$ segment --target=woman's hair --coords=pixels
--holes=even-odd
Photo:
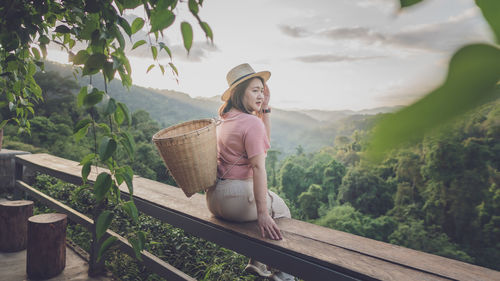
[[[231,91],[229,99],[219,108],[218,112],[221,117],[228,112],[233,108],[248,114],[251,114],[251,111],[245,107],[244,102],[244,95],[247,88],[251,81],[256,78],[260,80],[264,85],[264,80],[260,77],[256,76],[243,82],[238,85]]]

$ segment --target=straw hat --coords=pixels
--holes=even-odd
[[[223,94],[221,98],[223,102],[229,99],[231,92],[236,86],[245,81],[254,77],[261,77],[266,82],[272,74],[268,71],[255,72],[249,64],[245,63],[235,67],[229,71],[226,77],[229,87]]]

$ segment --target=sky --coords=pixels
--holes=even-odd
[[[269,70],[272,74],[268,84],[271,91],[271,106],[283,109],[359,110],[386,106],[407,105],[415,101],[442,83],[446,76],[448,62],[455,51],[465,44],[481,42],[493,42],[493,35],[473,0],[426,0],[422,3],[400,11],[397,0],[315,0],[311,1],[295,0],[204,0],[199,16],[210,25],[214,34],[214,44],[210,43],[199,26],[184,5],[178,4],[176,21],[165,34],[164,42],[173,50],[173,62],[180,72],[178,82],[167,72],[163,76],[158,67],[146,74],[146,70],[153,61],[146,45],[141,50],[128,53],[133,70],[132,77],[134,84],[145,87],[174,90],[186,93],[193,97],[211,97],[222,94],[227,88],[226,74],[233,67],[242,63],[249,63],[256,71]],[[194,30],[194,44],[189,54],[184,50],[179,26],[181,21],[191,22]],[[66,63],[68,57],[51,49],[48,59]],[[142,10],[129,11],[129,18],[144,15]],[[163,65],[171,61],[164,55],[160,60]]]

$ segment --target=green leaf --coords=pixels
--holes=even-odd
[[[107,124],[103,123],[98,123],[98,125],[97,126],[105,131],[104,134],[111,134],[111,130],[109,126]]]
[[[200,22],[200,25],[205,33],[205,34],[213,43],[213,33],[209,25],[207,24],[209,23],[204,22]]]
[[[135,142],[132,136],[129,132],[123,131],[125,132],[121,132],[120,136],[121,136],[120,142],[125,148],[129,157],[133,160],[134,159],[135,147]]]
[[[146,44],[146,41],[144,40],[139,40],[141,41],[138,41],[133,45],[132,50],[133,50],[142,45]]]
[[[171,51],[163,42],[159,42],[160,50],[163,49],[167,52],[170,58],[171,59],[172,59],[172,55]]]
[[[145,22],[144,21],[141,17],[136,17],[132,23],[131,30],[132,34],[134,34],[136,33],[143,28]]]
[[[105,161],[112,156],[112,155],[115,151],[117,147],[117,144],[115,140],[111,138],[107,137],[103,137],[100,144],[99,149],[99,154],[101,161]]]
[[[85,86],[81,88],[77,96],[77,106],[79,107],[83,106],[85,98],[87,94],[87,86]]]
[[[117,104],[117,109],[115,112],[115,118],[116,122],[120,125],[125,121],[127,121],[127,125],[128,123],[129,127],[132,123],[132,119],[129,111],[127,106],[123,103],[119,102]]]
[[[98,53],[94,54],[92,54],[87,60],[85,63],[82,74],[83,76],[88,75],[96,74],[101,69],[102,69],[105,62],[107,58],[104,54]]]
[[[4,121],[0,122],[0,129],[1,129],[6,125],[9,120],[2,120]]]
[[[85,124],[85,125],[73,134],[73,136],[74,138],[77,143],[84,137],[85,137],[88,131],[90,124]]]
[[[98,175],[96,180],[94,184],[94,194],[96,198],[97,202],[101,202],[105,197],[111,187],[112,183],[112,179],[110,174],[103,172]]]
[[[115,176],[119,184],[123,183],[123,181],[125,181],[127,185],[129,192],[130,195],[133,195],[133,176],[134,174],[132,168],[128,166],[124,166],[122,167],[121,167],[116,170],[116,174]]]
[[[191,26],[188,22],[182,22],[181,25],[181,31],[183,38],[184,45],[185,49],[189,52],[192,46],[193,38],[193,30]]]
[[[163,75],[165,71],[165,70],[164,66],[160,64],[159,66],[161,70],[162,74]]]
[[[138,221],[138,211],[133,201],[126,201],[128,202],[124,202],[122,205],[123,210],[132,218],[135,223],[139,222]]]
[[[86,183],[88,180],[88,175],[90,174],[92,162],[86,162],[82,167],[81,174],[82,172],[82,179],[83,183]]]
[[[415,103],[379,121],[375,128],[369,149],[368,154],[373,159],[379,160],[385,152],[413,141],[418,141],[427,133],[438,127],[443,125],[454,118],[488,101],[498,95],[493,89],[500,78],[500,49],[495,46],[483,44],[474,44],[463,47],[454,54],[450,62],[447,77],[443,85],[428,94],[423,98]]]
[[[161,31],[169,26],[173,23],[175,19],[175,15],[169,10],[152,10],[151,13],[151,28],[150,33],[153,33],[157,31]]]
[[[41,35],[43,36],[40,36],[39,41],[41,44],[45,44],[45,45],[50,43],[50,39],[45,35]]]
[[[31,50],[36,60],[39,60],[41,57],[40,53],[37,48],[33,47],[32,46]]]
[[[157,48],[155,46],[151,46],[151,50],[154,61],[155,60],[157,59],[157,53],[158,55]]]
[[[189,0],[188,2],[189,10],[195,15],[197,15],[199,11],[198,3],[194,0]]]
[[[83,105],[87,108],[89,108],[95,105],[101,101],[104,95],[104,92],[97,90],[97,88],[94,88],[91,93],[86,95],[83,100]]]
[[[402,8],[406,7],[411,6],[418,3],[422,1],[423,0],[400,0],[401,8]]]
[[[85,64],[88,59],[90,55],[89,54],[86,50],[81,50],[77,52],[77,54],[73,57],[73,61],[72,59],[74,65],[78,65]]]
[[[98,252],[98,256],[97,261],[101,261],[100,260],[103,254],[117,239],[115,236],[110,236],[105,240],[101,246],[101,247]]]
[[[500,1],[496,0],[476,0],[476,3],[482,11],[483,15],[492,29],[495,35],[497,44],[500,44]]]
[[[127,21],[127,20],[122,17],[119,17],[118,20],[119,25],[122,27],[126,34],[130,37],[132,35],[132,31],[131,27]]]
[[[122,0],[120,1],[123,6],[124,9],[134,9],[143,3],[139,0]]]
[[[154,64],[151,64],[148,68],[146,72],[146,73],[150,73],[148,72],[153,69],[155,66]]]
[[[61,33],[65,34],[63,33],[70,33],[70,29],[66,26],[64,25],[60,25],[55,28],[55,32]]]
[[[111,223],[113,217],[113,213],[108,210],[104,210],[99,216],[96,223],[96,237],[98,241],[99,241],[108,228]]]
[[[86,118],[81,120],[75,125],[73,132],[74,133],[78,132],[81,129],[93,121],[89,118]]]
[[[113,80],[116,72],[116,69],[113,68],[113,63],[108,61],[106,61],[103,66],[103,72],[107,80],[108,81],[109,81]]]
[[[116,111],[117,107],[116,102],[114,98],[110,98],[108,101],[105,112],[106,117],[108,115],[114,114],[113,113]]]
[[[169,65],[177,76],[178,76],[178,71],[174,64],[173,63],[169,63]]]
[[[79,164],[79,165],[83,165],[87,163],[92,163],[93,159],[94,160],[96,156],[94,153],[90,153],[88,154],[83,158]]]
[[[129,237],[128,240],[130,244],[131,244],[133,248],[137,259],[141,261],[142,261],[141,253],[140,253],[142,250],[140,246],[140,243],[137,238],[133,237]]]

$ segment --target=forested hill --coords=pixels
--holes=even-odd
[[[394,108],[384,108],[361,112],[347,111],[325,111],[303,110],[287,111],[273,108],[272,125],[272,148],[281,152],[283,156],[295,152],[297,147],[301,147],[306,152],[312,152],[328,145],[332,145],[336,136],[341,135],[351,135],[356,129],[365,129],[362,120],[369,116],[378,112],[388,112]],[[126,104],[132,112],[142,109],[148,112],[153,119],[159,122],[161,127],[166,127],[184,121],[202,118],[213,118],[217,116],[217,110],[222,103],[216,98],[191,98],[188,94],[167,90],[162,90],[133,86],[128,90],[123,87],[120,80],[114,79],[108,86],[109,95]],[[71,66],[48,62],[46,62],[46,72],[55,71],[63,77],[70,75],[72,71]],[[92,80],[93,85],[100,89],[104,89],[102,77],[93,75]],[[88,77],[78,78],[81,85],[86,85],[90,82]]]

